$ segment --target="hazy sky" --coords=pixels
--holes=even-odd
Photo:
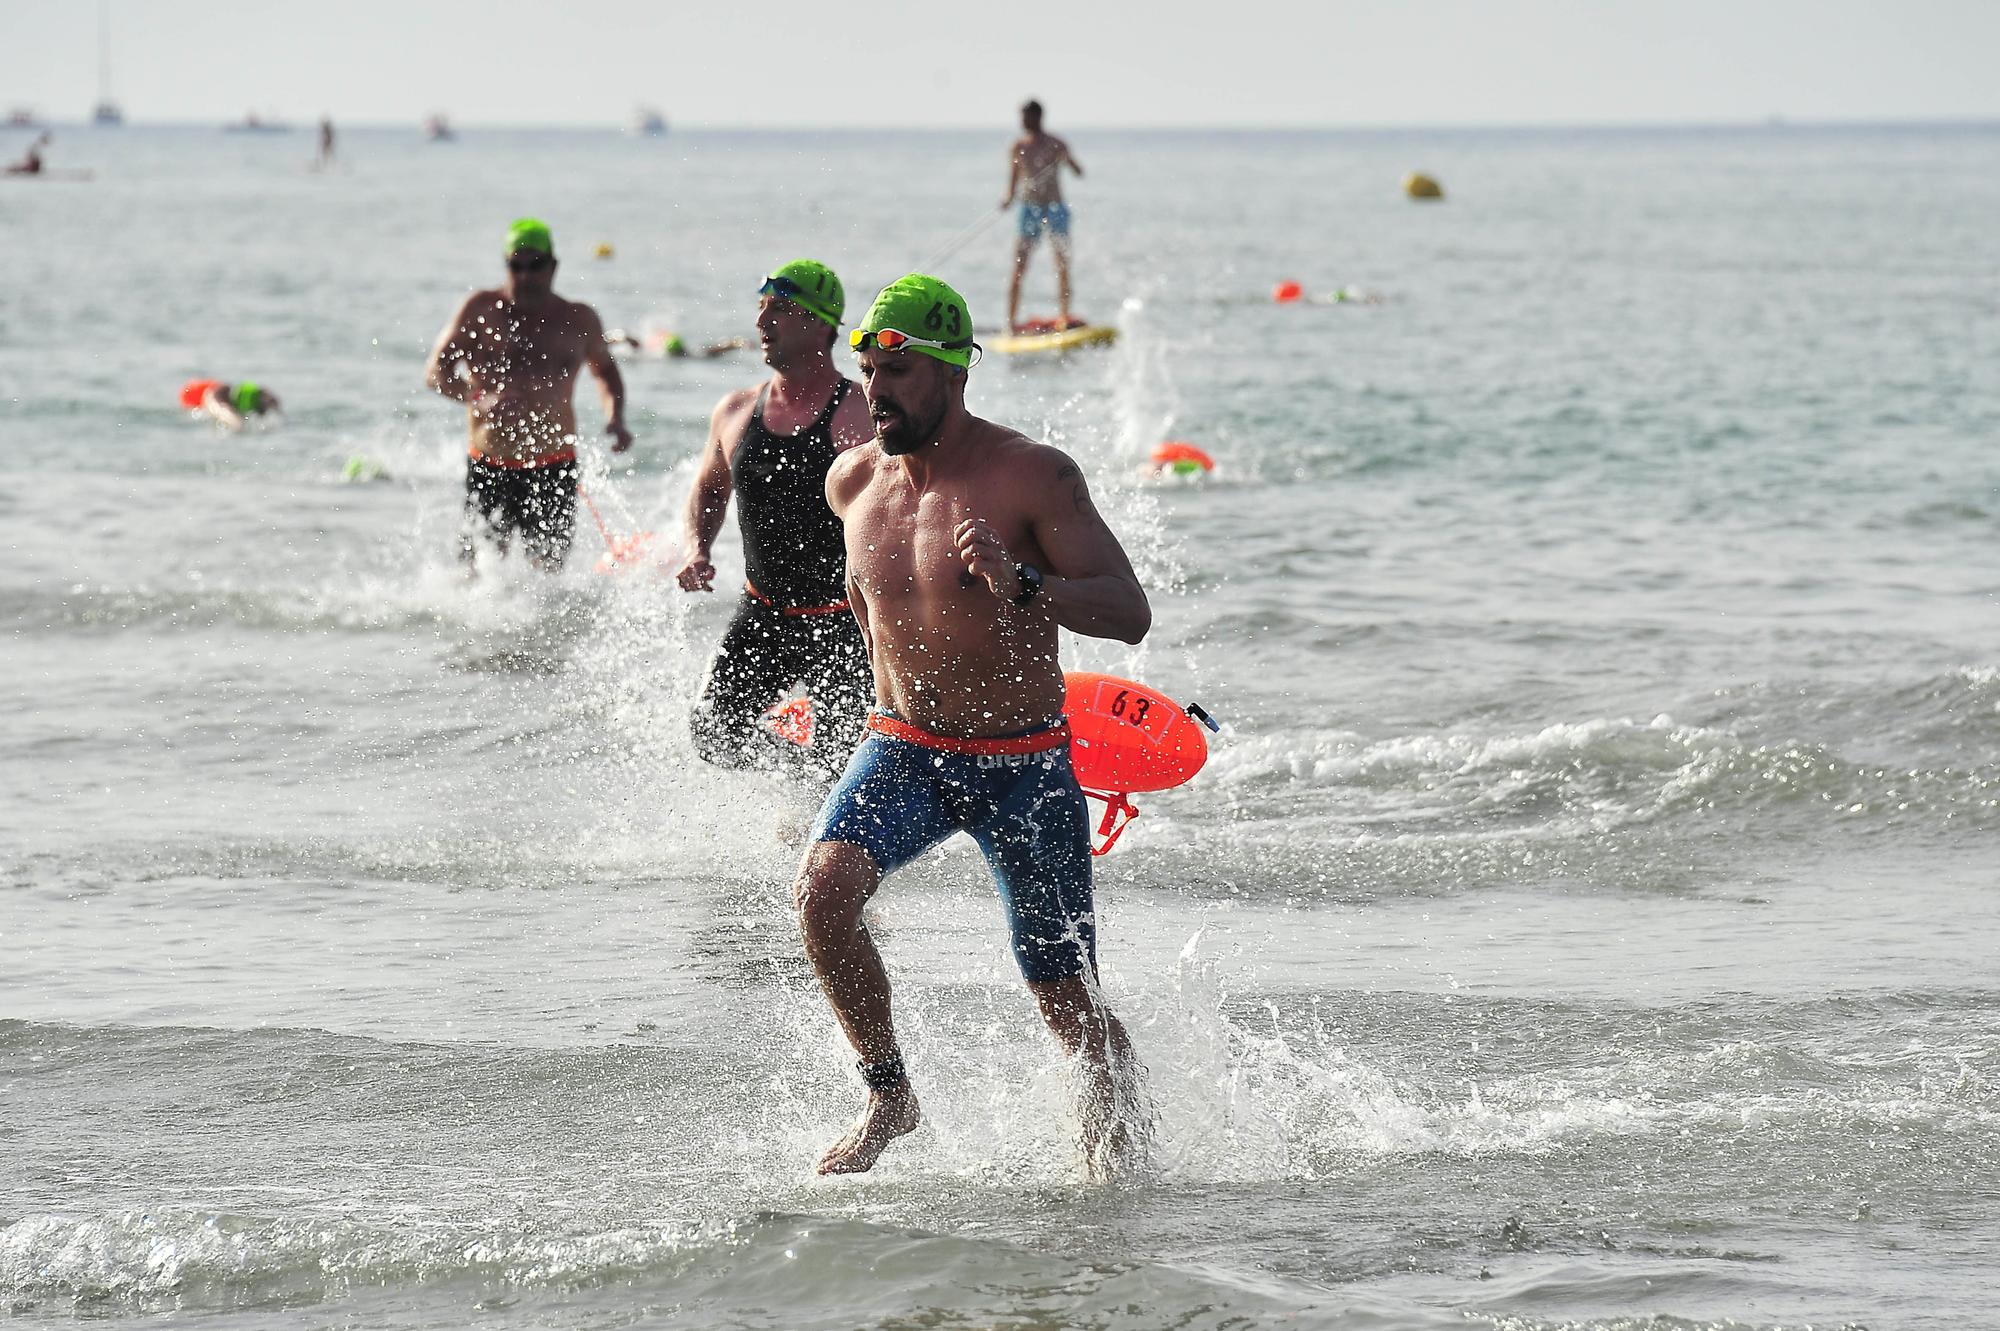
[[[343,123],[413,123],[437,109],[463,125],[622,125],[637,103],[657,105],[678,125],[988,127],[1007,122],[1027,94],[1047,102],[1051,125],[1328,126],[1587,124],[1966,118],[2000,119],[2000,0],[1365,0],[1112,3],[1072,0],[807,3],[803,0],[541,0],[110,0],[112,90],[132,120],[219,122],[252,111],[303,121],[327,112]],[[0,0],[0,107],[25,106],[53,120],[81,118],[96,95],[98,6],[87,0]]]

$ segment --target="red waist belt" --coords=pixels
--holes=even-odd
[[[575,461],[577,455],[575,449],[571,448],[526,459],[501,459],[482,454],[469,448],[469,457],[486,466],[510,470],[524,470],[558,465]]]
[[[866,723],[868,729],[884,736],[939,751],[968,755],[1016,755],[1043,752],[1069,745],[1072,734],[1065,719],[1048,729],[1027,735],[995,738],[966,738],[938,735],[881,713],[871,713]]]
[[[746,593],[761,604],[778,610],[785,616],[804,616],[839,613],[850,610],[850,602],[844,599],[824,605],[816,606],[778,607],[746,579],[745,586]]]

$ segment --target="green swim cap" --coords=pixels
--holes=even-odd
[[[832,269],[816,260],[801,258],[789,262],[769,273],[759,293],[776,295],[793,302],[837,328],[844,317],[844,288]]]
[[[239,414],[247,417],[257,412],[261,390],[257,383],[247,381],[236,384],[232,397],[234,407]]]
[[[510,225],[503,254],[510,255],[523,250],[537,251],[554,258],[552,235],[546,224],[535,218],[522,218],[516,220]]]
[[[892,328],[911,337],[948,343],[946,348],[912,345],[909,349],[962,369],[970,366],[975,345],[972,338],[972,319],[964,298],[948,284],[933,276],[911,273],[895,281],[879,293],[857,331],[871,334]]]

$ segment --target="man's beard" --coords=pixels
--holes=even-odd
[[[926,421],[919,424],[911,417],[898,412],[894,418],[895,424],[891,425],[878,416],[874,418],[879,443],[885,455],[898,456],[909,454],[934,441],[936,428],[942,418],[942,411],[937,411]]]
[[[761,348],[764,361],[770,368],[781,374],[794,373],[806,368],[816,353],[824,354],[820,348],[804,345],[795,341],[789,344],[782,338],[774,338],[767,344],[763,344]]]

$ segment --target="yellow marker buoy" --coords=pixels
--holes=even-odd
[[[1404,189],[1407,196],[1413,199],[1426,200],[1442,200],[1445,196],[1441,186],[1434,178],[1419,172],[1413,172],[1405,178]]]
[[[599,242],[594,249],[594,256],[598,259],[612,259],[615,253],[613,245],[608,242]]]

